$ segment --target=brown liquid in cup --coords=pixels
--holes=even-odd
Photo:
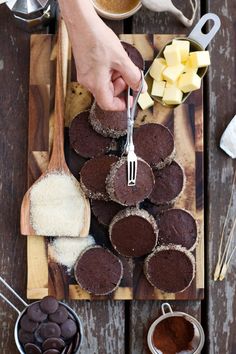
[[[101,10],[111,13],[120,14],[128,12],[135,8],[139,3],[139,0],[96,0],[95,3]]]

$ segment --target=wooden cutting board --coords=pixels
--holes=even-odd
[[[136,121],[136,125],[154,122],[166,125],[174,133],[177,154],[176,159],[184,167],[187,181],[184,192],[174,206],[189,210],[198,221],[200,234],[200,241],[194,254],[196,258],[196,276],[192,284],[186,291],[176,294],[165,294],[154,288],[147,282],[142,270],[143,260],[134,260],[122,258],[124,269],[124,276],[120,286],[112,295],[104,297],[91,296],[77,285],[72,274],[68,273],[64,267],[54,262],[50,257],[50,238],[35,236],[27,236],[27,244],[28,266],[27,295],[28,299],[39,299],[48,294],[53,295],[60,299],[112,299],[123,300],[138,299],[143,300],[156,299],[175,300],[202,299],[204,295],[204,228],[203,151],[203,110],[202,89],[193,93],[186,102],[174,110],[164,107],[157,103],[153,108],[146,111],[139,111]],[[51,147],[53,127],[54,86],[55,80],[55,60],[56,56],[53,35],[31,35],[30,75],[29,92],[29,130],[28,153],[28,186],[30,187],[45,169],[48,163]],[[79,178],[79,171],[85,160],[80,157],[70,148],[68,138],[68,126],[74,115],[79,112],[89,108],[91,104],[91,95],[76,82],[76,75],[73,63],[70,55],[68,76],[69,78],[66,110],[65,135],[65,152],[68,165],[74,175]],[[142,54],[148,68],[154,57],[165,43],[172,39],[174,35],[120,35],[121,39],[135,45]],[[90,233],[95,237],[97,243],[109,247],[108,238],[108,230],[102,227],[93,216]]]

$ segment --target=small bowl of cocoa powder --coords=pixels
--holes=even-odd
[[[205,338],[204,332],[202,327],[200,323],[193,317],[185,313],[181,312],[172,311],[171,307],[167,302],[162,305],[162,314],[159,318],[154,321],[149,329],[147,338],[148,346],[152,354],[200,354],[204,344]]]
[[[93,3],[96,10],[100,16],[107,19],[116,20],[121,20],[129,17],[133,15],[141,8],[142,4],[140,0],[93,0]]]

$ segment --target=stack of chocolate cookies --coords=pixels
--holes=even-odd
[[[185,187],[185,175],[183,169],[175,159],[175,150],[174,137],[168,128],[161,124],[153,123],[144,124],[134,129],[134,140],[135,150],[138,157],[138,165],[136,185],[132,187],[127,186],[127,158],[121,156],[124,140],[127,130],[127,112],[110,112],[104,111],[94,102],[90,112],[84,112],[75,117],[70,127],[70,144],[78,154],[89,159],[83,166],[80,172],[80,183],[85,193],[91,200],[92,210],[99,223],[109,228],[109,236],[115,257],[112,264],[110,251],[94,247],[85,251],[79,258],[75,267],[75,277],[79,285],[88,292],[97,295],[109,294],[116,289],[120,282],[124,270],[119,265],[117,256],[130,257],[144,257],[144,272],[149,282],[154,286],[166,292],[176,292],[183,291],[191,282],[194,276],[194,258],[190,252],[194,250],[197,240],[197,229],[195,220],[187,211],[178,209],[171,209]],[[165,274],[171,274],[171,263],[173,271],[182,267],[182,263],[188,265],[188,277],[180,271],[178,276],[184,278],[177,282],[178,286],[171,286],[172,278],[163,285],[157,275],[166,268]],[[140,53],[131,44],[123,43],[124,48],[132,60],[140,69],[144,70],[144,61]],[[112,275],[107,271],[109,262],[112,267],[116,264]],[[96,271],[107,275],[99,278]],[[93,269],[89,268],[89,259],[93,265]],[[158,211],[152,216],[153,208]],[[184,260],[178,263],[179,267],[175,265],[178,260]],[[103,257],[98,256],[104,251]],[[165,263],[165,259],[172,260]],[[86,270],[84,261],[88,266]]]
[[[60,303],[52,296],[47,296],[41,300],[30,305],[25,312],[19,322],[18,333],[19,340],[26,354],[61,354],[59,353],[68,354],[73,354],[77,352],[81,341],[81,336],[79,323],[73,314],[64,304]]]

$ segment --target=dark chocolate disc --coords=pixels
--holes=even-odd
[[[151,202],[157,205],[173,203],[183,190],[184,182],[184,173],[182,167],[174,160],[169,166],[167,166],[161,170],[154,170],[155,181],[155,185],[153,190],[149,198]]]
[[[40,307],[43,312],[47,314],[51,314],[55,312],[58,308],[59,304],[57,300],[52,296],[47,296],[43,298],[40,303]]]
[[[60,351],[64,348],[66,344],[65,343],[61,338],[49,338],[45,340],[42,345],[42,348],[44,351],[50,349],[55,349]]]
[[[67,319],[63,324],[62,323],[60,327],[61,329],[61,334],[63,338],[68,339],[72,338],[76,333],[77,331],[77,327],[75,321],[71,319]]]
[[[23,316],[20,321],[20,325],[22,329],[28,332],[29,332],[33,333],[37,328],[39,324],[37,323],[39,322],[35,322],[30,319],[27,314]]]
[[[145,259],[144,270],[145,274],[149,282],[155,287],[164,292],[171,293],[175,293],[184,291],[191,283],[193,279],[195,271],[195,261],[193,255],[188,251],[186,249],[179,246],[171,246],[167,247],[163,247],[157,248],[155,252],[149,256]]]
[[[42,322],[46,320],[47,316],[48,315],[43,312],[42,311],[40,307],[40,303],[38,302],[35,303],[31,304],[28,308],[27,313],[28,317],[33,321],[38,322]]]
[[[171,163],[173,159],[175,154],[174,139],[169,129],[162,125],[161,124],[149,123],[134,129],[134,140],[135,150],[136,154],[150,164],[151,167],[160,169]]]
[[[42,323],[40,326],[40,336],[44,339],[58,337],[60,337],[61,333],[61,330],[59,325],[53,322],[48,322],[46,323]]]
[[[99,222],[100,223],[105,226],[109,226],[114,216],[120,211],[124,209],[124,206],[112,201],[92,200],[92,211],[95,216]]]
[[[75,266],[74,271],[75,277],[79,285],[85,290],[95,295],[107,295],[114,291],[119,285],[123,274],[123,266],[120,260],[112,253],[108,250],[99,246],[94,246],[84,251],[79,257]]]
[[[106,182],[107,186],[107,190],[112,200],[123,205],[130,206],[136,205],[141,202],[150,195],[153,189],[155,181],[153,173],[151,168],[145,161],[138,157],[137,171],[136,184],[135,186],[128,186],[127,167],[127,158],[123,156],[117,163],[112,165],[110,173],[107,178]]]
[[[49,320],[53,322],[55,322],[59,324],[60,324],[66,321],[68,317],[68,312],[64,305],[59,305],[59,306],[55,313],[49,315]]]
[[[127,53],[129,57],[132,61],[139,69],[144,70],[145,65],[144,60],[141,54],[134,46],[129,43],[121,41],[121,43]]]
[[[36,342],[38,342],[35,344],[39,344],[41,347],[41,343],[42,344],[44,340],[41,336],[40,331],[40,325],[35,332],[34,334]]]
[[[121,255],[128,257],[138,257],[146,255],[152,252],[155,247],[157,243],[157,236],[158,234],[156,222],[155,220],[147,211],[134,208],[127,208],[116,215],[112,221],[109,229],[110,239],[113,246]]]
[[[60,354],[60,351],[55,349],[49,349],[45,351],[44,350],[43,354]]]
[[[105,111],[100,108],[95,101],[91,109],[89,117],[89,120],[94,130],[98,133],[106,137],[117,138],[118,138],[125,135],[127,131],[127,114],[126,110],[121,112]]]
[[[158,218],[159,232],[158,245],[164,245],[173,244],[182,246],[192,251],[196,245],[197,237],[197,225],[195,220],[192,215],[188,212],[182,209],[168,209],[170,210],[163,211]]]
[[[70,139],[70,143],[73,149],[80,155],[86,158],[92,158],[104,154],[110,150],[113,141],[111,138],[105,137],[97,133],[92,127],[88,120],[89,112],[90,111],[86,111],[81,113],[74,118],[70,126],[69,133]]]
[[[109,198],[106,189],[106,178],[110,171],[111,167],[113,163],[117,162],[118,158],[115,156],[111,155],[109,156],[103,156],[97,157],[86,162],[82,168],[80,174],[80,180],[81,186],[88,197],[95,199],[99,199],[108,200]]]
[[[32,343],[28,343],[24,346],[25,352],[27,354],[41,354],[42,352],[40,348],[36,345]]]
[[[19,337],[19,341],[23,344],[29,343],[33,343],[34,341],[34,334],[26,331],[21,328],[20,327],[18,335]]]

